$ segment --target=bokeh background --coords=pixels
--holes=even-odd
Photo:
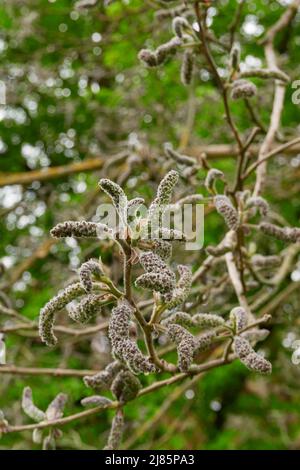
[[[120,274],[119,260],[112,256],[112,247],[70,239],[57,243],[48,236],[51,227],[62,220],[85,217],[91,220],[99,203],[106,199],[96,188],[99,177],[107,176],[121,183],[130,196],[142,195],[149,202],[169,163],[163,158],[163,143],[167,141],[197,153],[202,146],[233,143],[223,115],[224,111],[215,84],[200,56],[193,89],[184,88],[180,81],[180,60],[174,58],[162,68],[147,70],[136,57],[141,47],[155,47],[171,36],[170,19],[156,14],[161,7],[154,1],[128,0],[116,1],[105,7],[100,0],[95,8],[78,11],[71,0],[5,0],[0,3],[0,86],[6,88],[6,105],[0,105],[0,224],[1,300],[30,320],[37,321],[41,306],[76,275],[76,269],[86,258],[101,256],[116,280]],[[194,382],[160,390],[127,407],[127,425],[124,448],[144,449],[300,449],[300,366],[291,362],[293,340],[300,339],[300,262],[296,260],[288,277],[257,311],[272,313],[271,334],[263,346],[272,360],[274,371],[271,377],[259,377],[250,373],[239,363],[211,371]],[[0,331],[6,331],[7,363],[33,368],[101,369],[109,360],[109,346],[104,332],[79,338],[61,333],[58,346],[52,351],[41,343],[36,329],[16,329],[16,320],[0,313]],[[11,424],[30,422],[22,413],[20,402],[23,386],[31,385],[37,403],[43,409],[59,391],[69,394],[67,415],[81,410],[80,399],[89,393],[80,378],[2,374],[0,365],[0,407]],[[300,154],[278,155],[270,166],[266,196],[274,210],[292,225],[299,225],[300,207]],[[276,21],[289,3],[285,1],[247,0],[243,9],[236,37],[242,43],[242,62],[250,67],[264,64],[263,50],[259,42],[267,28]],[[106,440],[112,413],[106,412],[64,427],[64,434],[58,445],[63,449],[100,449]],[[300,18],[299,14],[291,27],[281,33],[276,41],[281,67],[295,80],[299,79]],[[209,13],[209,20],[216,37],[226,44],[237,2],[229,0],[213,1]],[[283,116],[282,135],[287,138],[299,130],[300,105],[292,102],[293,87],[289,84]],[[259,95],[255,100],[255,110],[262,125],[267,127],[272,100],[272,83],[258,81]],[[4,435],[0,441],[0,449],[37,449],[29,433]],[[224,230],[223,222],[216,214],[207,212],[205,223],[205,244],[216,244]],[[246,132],[253,124],[244,104],[234,103],[232,107],[239,130]],[[215,160],[214,165],[232,179],[235,167],[235,156],[229,152]],[[204,251],[187,255],[177,250],[176,259],[189,258],[194,270],[200,265]],[[226,67],[228,53],[216,45],[216,58],[220,70]],[[58,324],[74,327],[63,312],[58,318]],[[203,191],[203,173],[198,174],[198,193]],[[223,300],[215,295],[215,308],[224,309]],[[265,249],[271,251],[276,243],[266,238]],[[44,175],[48,167],[55,167],[50,177]],[[180,190],[183,195],[188,183],[183,181]],[[144,378],[143,383],[150,383],[152,378]]]

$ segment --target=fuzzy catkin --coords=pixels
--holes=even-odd
[[[172,244],[165,240],[155,239],[153,240],[152,241],[152,249],[153,253],[159,256],[162,260],[166,260],[170,258],[172,254]]]
[[[270,268],[278,266],[281,264],[282,260],[280,256],[272,255],[268,256],[264,256],[260,254],[256,254],[251,257],[251,262],[253,266],[261,268]]]
[[[268,215],[269,209],[269,205],[267,201],[263,198],[259,196],[255,196],[257,197],[251,197],[247,200],[246,207],[249,208],[257,208],[259,211],[261,215],[266,216]]]
[[[190,26],[186,18],[180,16],[176,16],[173,20],[172,22],[172,26],[173,32],[178,38],[182,39],[184,32],[185,29],[190,29]]]
[[[255,352],[251,346],[248,340],[239,336],[236,336],[233,343],[235,352],[241,361],[249,370],[261,373],[262,374],[267,374],[271,373],[272,369],[272,364],[262,356]]]
[[[51,236],[55,238],[77,237],[78,238],[98,238],[98,234],[97,229],[100,224],[83,220],[81,221],[66,221],[62,223],[57,224],[50,232]]]
[[[240,307],[236,307],[230,311],[230,319],[232,322],[234,326],[236,334],[237,333],[238,333],[246,327],[248,323],[248,317],[247,313],[244,308]]]
[[[32,392],[31,388],[27,386],[27,387],[24,388],[22,398],[22,408],[26,415],[36,422],[40,422],[44,420],[45,420],[46,416],[44,412],[37,407],[35,405],[33,401]]]
[[[250,98],[256,95],[257,91],[256,85],[247,80],[241,79],[240,79],[233,82],[231,93],[231,97],[233,100],[244,99]]]
[[[171,171],[167,173],[160,183],[158,187],[157,194],[159,205],[166,205],[170,203],[173,190],[178,181],[179,177],[179,173],[174,170],[171,170]]]
[[[212,345],[215,340],[217,335],[215,330],[213,330],[204,333],[197,337],[196,340],[195,354],[198,353],[203,352],[209,349]]]
[[[179,273],[179,279],[170,299],[166,299],[167,303],[167,309],[171,309],[179,305],[185,301],[189,294],[191,289],[192,281],[192,272],[189,266],[182,265],[178,265],[177,269]]]
[[[118,361],[114,361],[107,365],[105,369],[92,376],[86,376],[82,379],[87,387],[90,387],[96,390],[105,389],[109,389],[115,377],[122,368],[124,366]]]
[[[119,185],[112,181],[106,178],[104,178],[99,181],[99,185],[102,190],[110,197],[114,205],[120,216],[120,217],[124,217],[124,212],[127,207],[128,200],[123,190]]]
[[[94,396],[90,396],[83,399],[81,401],[82,406],[87,407],[102,407],[104,408],[111,404],[112,402],[111,400],[103,396],[95,395]]]
[[[242,333],[242,337],[246,338],[249,342],[256,342],[263,341],[267,338],[270,333],[270,331],[266,329],[260,329],[256,328],[254,329],[248,330]]]
[[[193,335],[186,330],[181,326],[176,324],[172,324],[168,326],[167,333],[170,339],[175,343],[177,347],[178,359],[178,367],[180,371],[184,372],[188,371],[189,368],[192,363],[194,354],[195,346],[195,339]]]
[[[156,55],[157,64],[159,65],[165,62],[166,59],[171,55],[175,54],[178,48],[181,44],[181,39],[177,37],[173,37],[167,42],[159,46],[155,51]]]
[[[82,264],[79,270],[79,275],[80,281],[83,287],[87,293],[91,292],[92,290],[92,277],[93,275],[99,277],[103,274],[103,272],[98,261],[91,259]]]
[[[141,388],[141,384],[137,377],[127,370],[119,372],[113,381],[111,388],[112,393],[115,395],[119,402],[123,404],[134,399],[138,393]]]
[[[141,49],[138,55],[139,60],[140,60],[149,67],[156,67],[158,66],[156,53],[148,49]]]
[[[214,204],[217,211],[224,219],[225,222],[230,229],[235,230],[238,228],[239,224],[239,219],[237,210],[235,209],[230,200],[227,196],[223,195],[217,195],[214,199]]]
[[[295,227],[291,228],[289,227],[285,227],[283,228],[267,222],[262,222],[259,226],[260,230],[265,234],[286,242],[290,242],[295,243],[300,242],[300,229]]]
[[[136,287],[139,287],[164,294],[170,293],[174,287],[174,283],[173,283],[171,278],[165,273],[161,273],[157,272],[158,273],[147,273],[143,274],[136,279],[135,282]]]
[[[166,156],[172,159],[177,163],[187,166],[193,166],[197,163],[195,159],[186,155],[183,155],[173,149],[172,145],[169,143],[164,144],[164,149]]]
[[[184,54],[183,57],[180,74],[182,84],[186,86],[190,85],[192,81],[193,77],[194,65],[194,57],[192,52],[187,50]]]
[[[68,399],[67,395],[63,393],[59,393],[49,405],[46,411],[46,419],[49,421],[55,420],[61,418],[63,415],[64,408]]]
[[[225,180],[224,179],[224,173],[217,169],[213,168],[208,171],[204,184],[206,188],[209,192],[212,192],[214,189],[214,185],[217,179]]]
[[[113,355],[120,360],[126,363],[131,370],[135,373],[145,372],[144,373],[154,372],[155,368],[148,358],[143,355],[134,341],[129,337],[130,323],[130,318],[134,311],[132,306],[124,299],[124,300],[119,301],[118,306],[113,309],[112,310],[109,326],[108,333],[111,343]]]
[[[120,446],[124,430],[124,417],[122,409],[118,409],[113,419],[111,428],[107,444],[104,449],[105,450],[117,450]]]
[[[247,70],[240,73],[240,76],[244,78],[252,77],[256,77],[264,79],[277,79],[286,82],[286,83],[290,81],[290,78],[287,74],[282,71],[278,69],[258,69],[252,68],[254,69]]]
[[[76,298],[84,294],[85,292],[80,282],[71,285],[65,288],[62,292],[58,294],[54,297],[42,308],[40,312],[39,323],[39,333],[42,340],[44,342],[49,346],[53,346],[57,343],[57,339],[53,333],[54,319],[55,313],[65,307],[69,303]]]
[[[101,312],[101,306],[103,303],[103,295],[89,294],[81,300],[75,307],[71,307],[69,311],[69,317],[73,320],[78,323],[84,324],[90,321],[93,317]]]

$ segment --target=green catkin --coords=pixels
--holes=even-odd
[[[78,238],[98,238],[98,232],[99,226],[104,224],[99,224],[83,220],[81,221],[66,221],[62,223],[57,224],[50,232],[51,236],[55,238],[77,237]]]
[[[105,450],[117,450],[120,446],[124,430],[124,415],[122,409],[118,409],[113,419],[111,428],[107,444],[104,449]]]
[[[232,309],[229,317],[232,323],[236,333],[238,333],[246,327],[248,323],[248,317],[247,313],[244,308],[240,307],[235,307],[237,308]]]
[[[217,211],[223,218],[226,224],[230,229],[235,230],[238,228],[239,224],[239,219],[237,210],[235,209],[230,200],[227,196],[223,195],[217,195],[214,199],[214,204]]]
[[[241,79],[240,79],[233,82],[231,93],[231,98],[234,100],[243,99],[247,99],[252,97],[256,95],[257,91],[256,85],[247,80]]]
[[[250,344],[248,340],[239,336],[235,336],[233,344],[235,352],[241,361],[249,370],[263,374],[270,374],[272,370],[272,366],[270,362],[265,359],[265,358],[254,351]]]
[[[172,341],[176,344],[178,356],[178,367],[181,372],[187,372],[189,368],[192,363],[194,354],[195,346],[195,337],[181,326],[174,324],[168,325],[167,333],[171,341]]]
[[[190,85],[192,81],[193,77],[194,65],[194,56],[192,52],[187,50],[184,53],[182,62],[180,75],[182,84],[186,86]]]
[[[286,227],[283,228],[267,222],[263,222],[259,224],[259,229],[265,234],[286,242],[290,242],[295,243],[300,242],[300,229],[295,227],[294,228]]]
[[[87,407],[101,407],[105,408],[112,403],[112,400],[111,400],[106,397],[98,395],[93,395],[95,396],[90,396],[83,399],[81,401],[82,406]]]
[[[141,384],[137,377],[127,370],[119,372],[113,381],[111,388],[112,393],[114,394],[121,404],[123,404],[134,399],[138,393],[141,388]]]
[[[22,400],[22,408],[26,415],[36,422],[40,422],[44,420],[45,420],[46,416],[44,412],[37,407],[35,405],[33,401],[32,392],[31,388],[29,387],[25,387],[23,391]]]
[[[69,311],[69,317],[73,320],[78,323],[84,324],[88,322],[96,315],[101,313],[101,307],[103,303],[103,295],[89,294],[81,300],[75,307],[71,307]]]
[[[197,161],[193,158],[186,155],[183,155],[173,149],[172,144],[168,143],[165,143],[164,148],[164,149],[166,156],[170,158],[176,162],[176,163],[187,166],[193,166],[197,164]]]
[[[67,395],[63,393],[59,393],[49,405],[46,411],[46,419],[49,421],[60,419],[63,415],[64,408],[66,404],[68,399]]]
[[[79,275],[80,281],[83,287],[87,293],[91,292],[92,290],[92,277],[93,275],[99,277],[104,274],[103,273],[103,272],[98,261],[96,260],[91,259],[86,262],[82,264],[79,270]]]
[[[82,283],[75,283],[65,288],[62,292],[61,292],[54,297],[42,308],[40,312],[39,323],[39,333],[42,340],[44,342],[49,346],[54,346],[57,342],[57,338],[53,335],[54,317],[56,312],[62,309],[69,303],[73,300],[80,296],[82,296],[85,292],[81,284]]]
[[[107,365],[105,369],[92,376],[84,376],[83,380],[86,386],[92,388],[96,390],[106,389],[110,389],[112,383],[115,377],[122,368],[124,366],[118,361],[114,361]]]
[[[217,169],[213,168],[208,171],[208,172],[204,183],[206,188],[210,193],[214,192],[214,186],[217,179],[224,180],[224,173]]]

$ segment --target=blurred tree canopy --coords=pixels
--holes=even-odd
[[[169,5],[153,0],[132,0],[114,1],[105,6],[101,0],[93,8],[79,9],[72,0],[11,0],[0,4],[0,85],[6,89],[6,104],[0,104],[0,223],[1,301],[27,319],[35,322],[43,305],[75,276],[77,267],[86,259],[100,256],[116,280],[121,276],[111,247],[69,239],[64,243],[50,238],[49,231],[56,223],[69,219],[92,219],[99,203],[105,201],[104,195],[96,189],[99,177],[108,177],[120,183],[131,197],[141,196],[150,201],[161,178],[172,165],[164,156],[163,145],[166,141],[194,157],[206,150],[210,164],[220,169],[233,181],[237,160],[234,144],[214,78],[201,54],[197,59],[198,70],[192,86],[184,88],[180,81],[180,58],[172,58],[162,68],[148,69],[136,57],[143,47],[154,48],[171,38],[171,20],[163,11]],[[272,313],[271,335],[263,345],[274,366],[271,377],[257,377],[238,363],[211,371],[197,380],[179,385],[181,391],[170,386],[139,400],[139,407],[128,406],[128,433],[123,448],[170,449],[300,449],[299,393],[300,368],[291,362],[293,340],[300,340],[299,313],[300,259],[297,255],[288,275],[277,289],[265,288],[266,301],[258,304],[258,313]],[[241,45],[241,62],[246,67],[265,67],[265,58],[261,40],[266,32],[280,17],[291,2],[287,0],[212,1],[208,10],[208,24],[216,40],[212,45],[220,76],[227,67],[231,32]],[[23,321],[0,313],[0,329],[6,336],[7,363],[20,367],[100,370],[109,360],[109,348],[103,331],[77,337],[61,333],[59,345],[51,350],[41,343],[36,329],[14,327]],[[80,401],[87,393],[80,377],[0,373],[0,406],[9,422],[16,424],[27,422],[21,410],[22,389],[29,384],[42,410],[60,392],[68,393],[67,414],[82,411]],[[268,167],[269,175],[265,192],[272,209],[280,214],[284,223],[298,227],[300,214],[300,146],[275,157]],[[300,105],[293,103],[293,82],[299,79],[300,16],[298,12],[291,26],[276,35],[275,45],[280,66],[292,78],[287,87],[278,145],[299,134]],[[58,447],[64,449],[98,449],[104,444],[112,414],[108,411],[67,425]],[[273,82],[255,78],[259,93],[252,101],[255,113],[241,101],[231,102],[231,108],[238,129],[245,137],[253,125],[268,128],[272,103]],[[205,245],[218,243],[224,228],[223,220],[208,208],[205,220]],[[5,434],[0,441],[0,449],[37,449],[28,432]],[[205,256],[202,250],[184,255],[196,270]],[[205,173],[201,168],[196,176],[197,192],[202,193]],[[264,239],[265,252],[272,253],[281,242]],[[74,327],[62,312],[57,324]],[[189,179],[182,180],[180,192],[183,196],[188,192]],[[226,308],[216,294],[216,309]],[[224,147],[218,156],[212,149],[216,144]],[[176,260],[184,254],[178,249]],[[144,383],[151,384],[151,378],[146,377]]]

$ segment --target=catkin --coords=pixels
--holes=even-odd
[[[132,306],[124,299],[124,300],[119,301],[118,306],[112,309],[112,312],[109,324],[108,334],[111,342],[113,355],[120,360],[126,363],[131,370],[135,373],[145,372],[144,373],[154,372],[155,368],[151,362],[142,354],[137,345],[130,337],[130,318],[134,311]]]
[[[271,373],[272,369],[272,364],[262,356],[255,352],[247,339],[239,336],[236,336],[233,343],[235,352],[241,361],[249,370],[261,373],[262,374],[267,374]]]
[[[37,407],[35,405],[33,401],[32,392],[31,388],[29,387],[25,387],[23,391],[22,400],[22,408],[26,415],[36,422],[40,422],[44,420],[45,420],[46,416],[44,412]]]
[[[214,199],[214,204],[218,213],[223,217],[225,222],[230,229],[235,230],[238,228],[239,224],[239,219],[237,210],[235,209],[230,200],[227,196],[223,195],[217,195]]]
[[[105,450],[117,450],[119,447],[121,443],[122,438],[124,429],[124,417],[122,409],[118,409],[113,419],[111,428],[107,444],[104,449]]]
[[[244,308],[240,307],[235,307],[237,308],[232,309],[230,313],[230,319],[233,324],[236,333],[238,333],[246,327],[248,323],[248,317],[247,313]]]
[[[39,333],[42,340],[44,342],[49,346],[53,346],[57,343],[57,339],[53,333],[54,319],[55,313],[65,307],[69,303],[76,298],[84,294],[85,291],[80,283],[76,283],[69,286],[50,300],[40,311],[39,324]]]
[[[187,86],[192,82],[194,66],[194,57],[192,52],[187,50],[184,54],[182,62],[180,75],[182,84],[186,86]]]
[[[119,372],[115,378],[112,384],[111,389],[112,393],[115,395],[119,402],[123,404],[135,398],[141,388],[141,384],[137,377],[127,370]]]
[[[173,290],[172,297],[167,302],[167,309],[171,309],[179,305],[185,301],[189,294],[191,289],[192,281],[192,274],[191,270],[188,266],[182,265],[178,265],[177,269],[180,276],[175,289]]]
[[[91,292],[92,288],[92,275],[99,277],[103,274],[103,272],[98,261],[91,259],[81,265],[79,272],[79,277],[82,285],[86,292]]]
[[[80,301],[75,307],[71,307],[69,311],[69,317],[76,322],[84,324],[90,321],[93,317],[101,312],[101,306],[103,303],[103,295],[89,294]]]
[[[233,82],[231,93],[231,97],[233,100],[244,99],[250,98],[256,95],[257,91],[256,85],[247,80],[241,79],[240,79]]]
[[[294,228],[286,227],[283,228],[267,222],[262,222],[259,226],[260,230],[265,234],[286,242],[290,242],[295,243],[300,242],[300,229],[295,227]]]
[[[195,340],[194,336],[182,327],[182,326],[174,324],[168,325],[167,333],[170,339],[175,343],[177,347],[178,359],[178,367],[180,371],[184,372],[188,371],[189,368],[193,360],[194,353],[195,347]]]
[[[50,232],[51,236],[55,238],[77,237],[78,238],[97,238],[98,234],[97,230],[99,225],[103,225],[104,224],[99,224],[92,222],[88,222],[84,220],[80,221],[66,221],[62,223],[57,224]]]
[[[55,420],[61,418],[63,415],[64,408],[66,404],[68,397],[67,395],[63,393],[59,393],[49,405],[46,411],[46,419],[49,421]]]
[[[90,387],[96,390],[105,389],[109,389],[115,377],[122,368],[122,364],[118,361],[115,361],[107,365],[105,369],[92,376],[86,376],[82,379],[87,387]]]
[[[87,407],[102,407],[104,408],[111,404],[112,402],[111,400],[103,396],[95,395],[93,396],[87,397],[81,400],[81,402],[82,406]]]

